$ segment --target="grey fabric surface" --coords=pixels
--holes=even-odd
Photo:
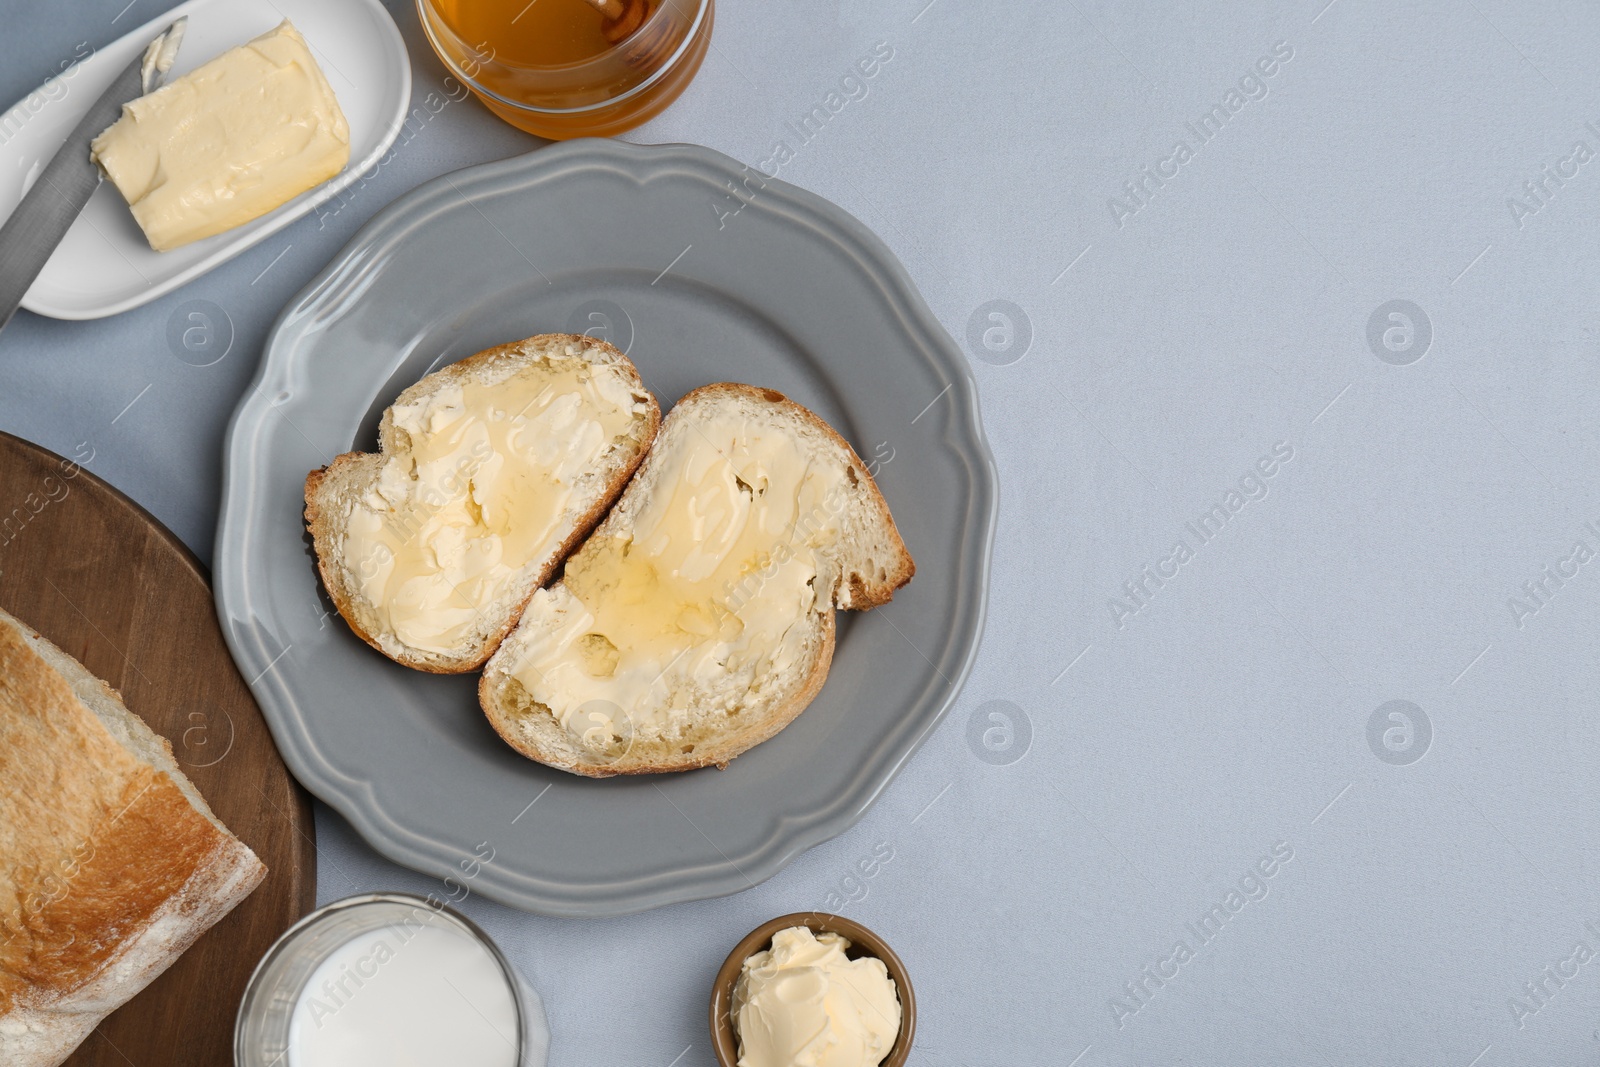
[[[895,248],[952,335],[970,349],[1003,485],[990,614],[982,655],[956,710],[860,825],[750,892],[617,920],[577,922],[528,917],[469,896],[463,907],[497,937],[547,1001],[556,1064],[708,1065],[707,986],[726,949],[759,921],[788,910],[838,906],[894,943],[915,977],[921,1013],[915,1062],[933,1065],[1577,1065],[1600,1051],[1600,922],[1596,719],[1600,437],[1594,432],[1600,171],[1600,10],[1582,3],[1180,3],[722,2],[712,54],[682,101],[631,139],[700,141],[819,192],[856,214]],[[419,122],[369,182],[203,279],[143,309],[91,324],[18,317],[0,336],[0,427],[75,457],[141,502],[209,559],[222,433],[275,313],[376,208],[432,175],[536,146],[467,100]],[[100,44],[154,13],[160,0],[7,6],[0,98],[18,98],[84,42]],[[376,857],[322,810],[319,897],[437,886]],[[189,300],[211,301],[231,325],[232,347],[207,367],[169,345],[169,329]],[[447,89],[407,4],[394,3],[422,98]],[[833,91],[837,109],[806,139],[792,127]],[[871,80],[844,80],[875,46],[893,53]]]

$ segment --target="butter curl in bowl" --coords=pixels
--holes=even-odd
[[[716,1056],[721,1067],[902,1067],[908,1058],[915,1028],[915,1001],[909,978],[901,961],[876,934],[852,920],[824,913],[798,913],[775,918],[754,930],[733,949],[715,978],[710,1007],[710,1023]]]

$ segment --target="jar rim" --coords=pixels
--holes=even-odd
[[[656,84],[675,68],[693,45],[711,6],[713,0],[694,0],[696,7],[693,19],[679,44],[668,58],[645,79],[622,93],[594,103],[573,108],[551,108],[534,105],[508,97],[484,86],[466,74],[441,45],[430,22],[429,0],[416,0],[422,27],[435,53],[446,66],[451,74],[476,93],[514,110],[536,115],[569,116],[589,114],[615,106],[637,96]],[[654,21],[665,17],[672,0],[667,1],[634,34],[642,34]]]

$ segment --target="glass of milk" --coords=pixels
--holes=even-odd
[[[349,897],[316,910],[285,932],[259,963],[245,991],[235,1029],[235,1065],[239,1067],[429,1067],[446,1063],[463,1067],[545,1067],[549,1033],[542,1003],[482,930],[458,912],[411,894],[383,893]]]

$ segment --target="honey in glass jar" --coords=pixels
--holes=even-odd
[[[492,112],[521,129],[550,139],[612,135],[635,127],[659,113],[676,98],[698,70],[709,45],[713,19],[713,0],[417,0],[422,25],[440,59]]]

